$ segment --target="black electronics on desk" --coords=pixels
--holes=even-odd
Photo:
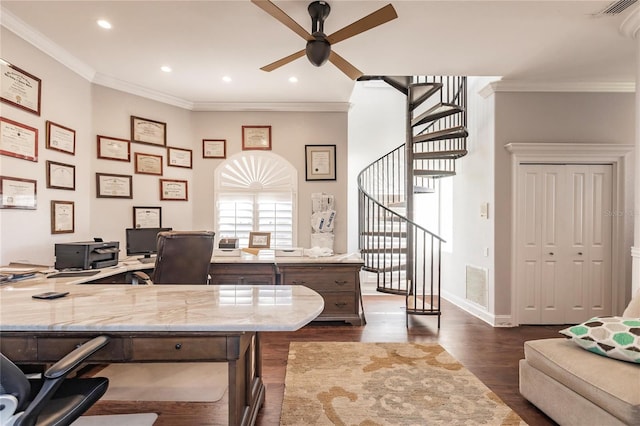
[[[222,249],[230,249],[239,248],[239,242],[238,238],[228,238],[224,237],[226,238],[221,238],[219,241],[219,248]]]
[[[119,242],[115,241],[107,242],[100,242],[90,241],[88,242],[83,242],[61,243],[55,244],[55,262],[54,267],[59,270],[70,269],[97,269],[118,265]]]
[[[171,231],[173,228],[126,228],[126,250],[127,256],[143,255],[142,262],[155,260],[150,256],[157,254],[157,234],[160,232]]]

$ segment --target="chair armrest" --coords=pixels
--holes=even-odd
[[[110,338],[104,335],[96,337],[77,348],[58,361],[44,372],[44,377],[48,379],[54,379],[66,376],[90,356],[103,347],[109,342]]]
[[[142,271],[134,271],[132,275],[139,280],[140,280],[149,285],[152,285],[153,283],[150,278],[149,275]]]

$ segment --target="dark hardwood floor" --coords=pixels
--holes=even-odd
[[[367,322],[365,326],[322,324],[311,324],[295,332],[266,333],[262,335],[263,366],[263,378],[266,388],[266,401],[258,417],[257,426],[274,426],[279,424],[289,343],[293,341],[342,341],[438,343],[474,374],[524,419],[529,425],[536,426],[555,425],[552,421],[520,395],[518,389],[518,361],[524,357],[523,343],[528,340],[551,337],[559,337],[560,326],[524,326],[513,328],[494,328],[444,300],[441,329],[437,330],[437,318],[428,316],[409,316],[409,328],[405,328],[404,299],[400,296],[375,295],[363,297]],[[226,399],[217,403],[151,402],[114,402],[100,401],[88,414],[106,414],[148,412],[155,412],[160,415],[154,426],[177,426],[226,425]]]

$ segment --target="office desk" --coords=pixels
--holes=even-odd
[[[259,409],[264,401],[264,386],[261,375],[260,331],[294,331],[313,320],[323,309],[323,298],[312,290],[303,286],[245,286],[162,285],[154,286],[75,285],[47,282],[52,280],[41,279],[12,285],[6,284],[0,288],[0,351],[17,363],[44,363],[55,362],[79,344],[97,335],[105,334],[111,336],[111,342],[93,356],[92,361],[103,363],[128,362],[228,362],[229,384],[229,425],[249,425],[254,423]],[[34,294],[52,290],[71,292],[67,297],[51,300],[37,300],[30,298]]]

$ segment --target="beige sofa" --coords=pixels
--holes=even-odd
[[[640,425],[640,365],[618,360],[595,354],[583,349],[568,339],[561,337],[524,342],[525,359],[520,361],[520,381],[519,386],[521,394],[560,425],[592,426],[623,425]],[[640,318],[640,292],[634,298],[623,314],[624,317]]]

